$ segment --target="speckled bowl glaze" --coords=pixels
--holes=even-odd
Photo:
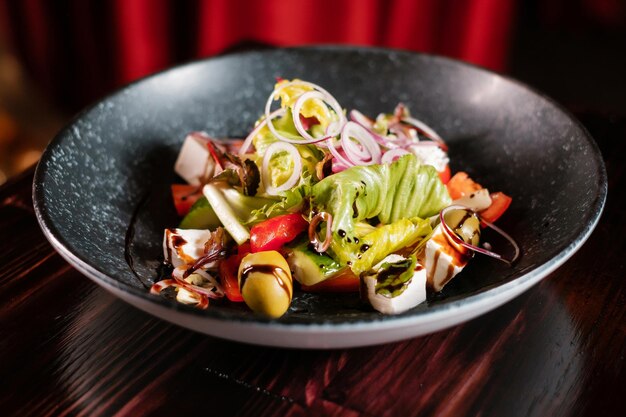
[[[206,334],[244,342],[285,347],[328,348],[370,345],[410,338],[461,323],[505,303],[539,281],[564,262],[583,244],[597,223],[605,201],[607,186],[605,168],[598,148],[581,124],[553,101],[512,79],[446,58],[384,49],[318,47],[242,53],[205,60],[174,68],[132,84],[84,111],[51,141],[37,168],[32,192],[39,224],[54,247],[75,267],[104,288],[132,304],[159,317]],[[439,294],[430,296],[427,302],[399,316],[383,316],[360,303],[357,295],[296,294],[288,314],[275,321],[257,316],[240,305],[214,304],[204,312],[149,294],[148,287],[157,275],[163,229],[178,224],[168,191],[171,183],[179,181],[171,168],[187,131],[203,130],[216,137],[244,137],[259,115],[277,77],[312,80],[332,92],[345,109],[356,108],[369,115],[392,111],[397,102],[405,102],[413,114],[437,130],[449,143],[452,171],[465,170],[480,183],[513,196],[513,204],[499,223],[521,245],[523,256],[513,267],[479,256]]]

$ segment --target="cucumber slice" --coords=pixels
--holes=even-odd
[[[214,185],[209,183],[203,187],[203,193],[220,221],[226,230],[236,242],[240,245],[249,240],[250,236],[249,231],[239,220],[220,189]]]
[[[316,284],[332,277],[344,268],[340,264],[325,254],[320,254],[308,248],[308,242],[307,242],[294,247],[286,259],[293,273],[293,278],[302,284],[308,286]]]
[[[208,229],[213,230],[220,225],[220,221],[206,198],[202,197],[196,201],[186,216],[182,220],[179,226],[182,229]]]

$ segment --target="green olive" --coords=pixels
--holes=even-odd
[[[475,246],[479,246],[480,236],[480,221],[477,215],[472,210],[458,209],[454,209],[445,214],[444,220],[449,227],[465,242]]]
[[[282,316],[288,309],[292,299],[293,285],[290,269],[284,257],[276,251],[265,251],[246,255],[242,260],[239,267],[238,276],[239,287],[245,302],[255,312],[274,318]]]

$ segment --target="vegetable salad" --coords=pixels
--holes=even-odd
[[[178,227],[165,230],[163,244],[165,261],[172,269],[171,274],[152,285],[151,293],[174,295],[179,302],[207,308],[210,302],[243,302],[256,313],[277,319],[288,311],[294,292],[359,292],[364,302],[383,314],[399,314],[425,301],[428,291],[439,291],[467,265],[476,252],[510,263],[515,261],[520,252],[514,240],[492,223],[506,211],[512,199],[502,192],[492,193],[460,171],[451,177],[446,142],[430,127],[414,117],[402,103],[391,113],[380,113],[374,120],[354,109],[347,113],[327,90],[306,80],[279,80],[269,96],[263,114],[245,139],[218,140],[198,131],[186,136],[174,168],[186,184],[171,185],[174,202],[181,221]],[[515,253],[508,260],[480,241],[481,228],[490,226],[510,241]]]

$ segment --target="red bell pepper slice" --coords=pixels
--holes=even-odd
[[[252,227],[250,231],[250,239],[251,253],[274,250],[278,250],[285,244],[291,241],[308,228],[308,222],[298,213],[277,216],[269,219]]]

